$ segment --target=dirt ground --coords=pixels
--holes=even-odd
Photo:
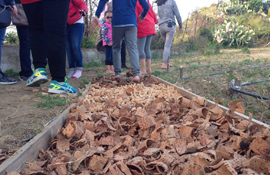
[[[173,56],[170,61],[174,65],[168,73],[160,68],[161,62],[161,58],[152,60],[152,74],[172,83],[189,90],[194,93],[205,97],[211,100],[215,98],[225,98],[220,103],[227,106],[228,102],[234,99],[239,98],[243,100],[247,110],[252,110],[254,114],[254,118],[258,119],[270,125],[270,114],[268,101],[254,98],[241,94],[236,94],[229,90],[229,84],[228,79],[233,76],[240,77],[242,82],[251,81],[256,81],[266,79],[270,79],[270,67],[240,71],[235,74],[223,74],[212,76],[201,77],[200,75],[229,70],[235,70],[246,67],[267,65],[270,64],[270,49],[261,50],[255,49],[249,54],[243,54],[238,50],[224,50],[221,54],[209,56],[199,55],[195,53],[187,53],[183,55]],[[42,96],[41,88],[49,86],[49,83],[43,85],[39,88],[30,88],[25,86],[25,82],[19,82],[14,85],[0,85],[0,149],[7,151],[10,150],[16,150],[25,144],[27,140],[40,132],[49,121],[56,117],[70,105],[71,101],[71,97],[61,97],[53,95],[47,96]],[[97,67],[85,67],[84,76],[77,80],[72,79],[68,82],[73,86],[80,89],[79,92],[83,91],[86,85],[90,82],[91,78],[102,74],[105,70],[105,66],[101,65]],[[270,83],[270,82],[260,83],[242,87],[243,90],[269,97],[267,88]],[[179,66],[184,66],[184,77],[190,77],[184,81],[179,78]],[[39,89],[39,92],[33,92],[33,89]]]

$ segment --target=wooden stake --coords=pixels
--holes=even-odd
[[[168,57],[167,64],[167,72],[169,72],[170,64],[170,57]]]
[[[180,79],[183,80],[183,71],[184,67],[182,66],[179,67],[180,71]]]

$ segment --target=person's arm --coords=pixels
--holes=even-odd
[[[182,21],[179,10],[178,9],[176,2],[173,0],[173,9],[174,15],[175,15],[179,26],[179,30],[182,30]]]
[[[95,28],[97,28],[99,25],[99,19],[100,15],[103,10],[103,9],[105,5],[107,1],[108,3],[108,0],[100,0],[96,11],[94,19],[91,21],[92,26]]]
[[[142,12],[139,16],[139,20],[142,21],[143,21],[149,10],[149,5],[146,0],[139,0],[140,5],[143,7],[143,11]]]
[[[17,6],[16,8],[15,1],[13,0],[5,0],[6,4],[12,6],[13,10],[12,8],[13,12],[13,13],[16,17],[18,15]]]
[[[82,15],[82,16],[86,16],[88,11],[86,3],[82,0],[72,0],[72,1],[74,4],[79,10]]]
[[[6,4],[11,6],[15,5],[15,1],[13,0],[5,0]]]
[[[108,44],[112,43],[111,42],[111,41],[108,36],[107,33],[108,35],[108,26],[105,24],[104,23],[101,29],[101,33],[102,37],[107,43]]]

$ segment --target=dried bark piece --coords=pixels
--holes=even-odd
[[[117,99],[111,98],[107,100],[106,103],[107,105],[111,107],[115,107],[118,103]]]
[[[215,121],[221,118],[224,112],[223,112],[222,108],[218,107],[220,106],[215,105],[210,111],[212,113],[211,116],[211,120],[214,120]]]
[[[151,116],[145,116],[147,117],[140,118],[138,121],[138,123],[141,129],[147,129],[151,127],[156,125],[156,123],[153,117]]]
[[[270,146],[266,141],[261,138],[257,138],[255,139],[254,139],[250,145],[250,149],[256,153],[254,154],[269,155],[270,153]]]
[[[232,109],[240,113],[244,114],[245,112],[245,108],[242,100],[240,99],[235,99],[237,100],[230,101],[228,104],[229,109]]]
[[[177,139],[175,143],[175,148],[177,152],[180,156],[186,153],[187,151],[187,143],[186,139]]]
[[[221,175],[238,175],[238,174],[234,169],[229,162],[225,161],[224,160],[224,164],[217,170],[212,173],[212,174]]]
[[[134,163],[127,163],[127,166],[132,174],[135,175],[144,175],[144,172],[142,168],[138,165]]]
[[[184,97],[183,96],[181,106],[183,106],[185,108],[190,108],[191,100],[188,99]]]
[[[89,150],[89,151],[85,153],[81,152],[79,152],[77,151],[76,159],[75,157],[76,151],[74,155],[75,160],[73,164],[72,165],[72,170],[75,171],[77,170],[82,161],[89,157],[90,157],[96,153],[96,150]]]
[[[73,126],[72,126],[70,122],[63,131],[63,134],[67,136],[68,138],[72,138],[75,134],[75,130]]]
[[[138,151],[144,151],[148,149],[149,147],[155,143],[155,141],[151,139],[147,139],[147,140],[142,141],[138,147],[137,148]]]
[[[217,169],[223,165],[224,163],[224,159],[220,157],[218,158],[214,161],[210,163],[209,167],[213,169]]]
[[[186,137],[187,138],[191,136],[193,129],[194,128],[184,125],[182,125],[179,132],[179,136],[182,137]]]
[[[112,175],[126,175],[118,168],[117,164],[115,164],[109,168],[109,174]]]
[[[174,128],[174,126],[172,125],[168,126],[167,127],[162,129],[161,132],[161,139],[162,141],[167,140],[171,138],[176,138],[176,134]]]
[[[56,144],[56,148],[58,153],[64,153],[65,151],[69,151],[70,147],[69,149],[70,145],[70,141],[66,139],[58,139]]]
[[[205,98],[203,97],[196,97],[196,101],[200,104],[199,105],[203,106],[205,101]]]
[[[138,108],[137,109],[137,110],[135,114],[135,116],[138,116],[142,118],[147,116],[148,114],[146,110],[140,107]]]
[[[95,172],[102,172],[102,171],[108,160],[107,158],[95,155],[93,155],[87,166],[87,167]]]
[[[88,121],[84,121],[84,129],[94,132],[95,128],[95,123],[93,122]]]
[[[133,95],[131,94],[134,93],[134,89],[129,87],[130,88],[127,88],[123,91],[129,96]]]
[[[248,168],[252,168],[251,169],[256,171],[257,173],[270,174],[270,168],[269,170],[270,165],[269,161],[266,160],[260,157],[256,156],[252,157],[249,161],[249,165]]]
[[[108,156],[110,158],[114,157],[113,156],[113,152],[120,148],[122,145],[122,143],[120,143],[118,144],[111,149],[105,152],[104,154]]]
[[[192,115],[200,117],[206,118],[208,113],[208,109],[206,108],[199,108],[191,112]]]
[[[181,175],[206,175],[206,174],[202,166],[200,165],[194,165],[188,164],[184,164],[183,171],[182,170]]]
[[[113,136],[110,136],[106,137],[99,138],[101,139],[95,142],[99,143],[97,144],[104,146],[105,145],[110,146],[108,145],[113,146],[115,146],[115,138]]]
[[[120,167],[121,171],[126,175],[132,175],[132,172],[131,174],[130,170],[127,165],[122,162],[124,161],[121,161],[117,163],[117,166]]]
[[[160,158],[162,153],[162,150],[159,148],[148,148],[148,149],[144,151],[143,155],[145,160],[147,161],[145,162],[149,162],[154,161]]]
[[[145,169],[151,173],[152,174],[164,174],[168,172],[168,166],[165,164],[161,162],[156,161],[152,161],[154,162],[151,162],[147,164],[146,163]]]
[[[160,156],[162,157],[158,160],[157,161],[165,163],[168,167],[175,161],[175,158],[171,155],[168,153],[164,153]]]

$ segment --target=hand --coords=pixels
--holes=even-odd
[[[86,16],[87,14],[85,10],[79,10],[79,11],[82,16]]]
[[[138,18],[141,23],[145,18],[140,15],[139,16]]]
[[[112,43],[109,43],[108,46],[112,46]]]
[[[92,19],[91,23],[94,29],[96,29],[99,25],[99,20],[97,16],[95,16],[93,20]]]
[[[182,33],[183,32],[182,28],[179,27],[179,32]]]
[[[18,16],[18,11],[16,5],[14,5],[12,6],[13,10],[13,14],[16,16]]]

